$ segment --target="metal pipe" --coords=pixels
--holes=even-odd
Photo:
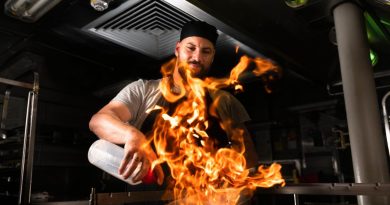
[[[88,205],[97,205],[96,202],[96,190],[94,187],[92,188],[91,189],[90,197]]]
[[[294,205],[299,205],[299,199],[297,194],[293,194],[294,200]]]
[[[32,96],[30,91],[28,95],[26,114],[25,128],[24,133],[23,150],[22,154],[21,171],[20,181],[18,205],[20,205],[29,204],[30,198],[30,191],[29,187],[27,183],[29,180],[27,176],[29,171],[28,170],[29,168],[27,163],[29,158],[28,155],[30,154],[29,149],[29,132],[28,134],[29,128],[29,121],[31,110],[31,108]]]
[[[39,84],[39,77],[37,73],[34,73],[34,83],[32,87],[33,90],[28,93],[27,107],[26,112],[26,117],[24,134],[23,151],[22,155],[21,172],[18,204],[21,205],[30,204],[31,194],[32,175],[33,165],[34,152],[36,131],[36,122],[38,98]]]
[[[387,112],[386,103],[387,99],[390,95],[390,91],[389,93],[388,91],[382,99],[382,107],[383,119],[385,127],[385,131],[387,143],[388,153],[387,153],[389,156],[390,158],[390,128],[389,124],[390,116],[388,116]]]
[[[5,135],[5,131],[4,133],[5,125],[5,121],[7,117],[8,109],[9,100],[10,96],[10,91],[11,90],[7,89],[4,96],[2,110],[1,116],[0,131],[1,131],[3,136],[2,136],[4,139]]]
[[[26,83],[17,81],[4,78],[1,78],[0,76],[0,83],[6,84],[14,86],[22,87],[24,88],[33,89],[34,87],[34,85],[30,83]]]
[[[29,138],[30,138],[29,143],[29,152],[27,163],[27,170],[26,185],[25,185],[28,190],[28,198],[30,204],[31,192],[32,178],[33,166],[35,146],[36,130],[36,124],[37,108],[38,96],[36,92],[30,91],[32,94],[31,115],[30,113],[29,119],[29,123],[30,125],[28,130]]]
[[[333,11],[341,70],[349,131],[354,173],[356,182],[361,183],[379,182],[383,183],[389,181],[389,170],[386,155],[378,105],[372,68],[369,59],[369,50],[367,38],[364,25],[363,14],[357,5],[350,1],[346,1],[337,5]],[[358,196],[358,203],[361,205],[389,205],[388,197],[376,197]]]

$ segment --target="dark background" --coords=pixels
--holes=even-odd
[[[88,0],[64,0],[35,22],[25,22],[5,14],[4,2],[0,6],[0,77],[26,82],[33,82],[33,72],[39,72],[40,84],[37,129],[37,137],[32,186],[33,198],[40,194],[52,201],[63,201],[88,199],[91,187],[96,187],[99,192],[122,190],[124,186],[87,162],[87,152],[90,145],[97,137],[88,130],[88,122],[91,116],[106,103],[127,83],[140,78],[155,79],[160,77],[160,66],[174,56],[157,59],[85,32],[82,28],[104,14],[117,8],[126,1],[120,0],[113,1],[107,10],[102,12],[95,11]],[[248,0],[234,1],[201,0],[190,1],[221,21],[242,33],[245,39],[250,38],[258,47],[251,48],[273,60],[282,68],[282,76],[270,85],[272,93],[265,92],[263,80],[253,77],[243,81],[245,93],[233,93],[245,106],[253,120],[247,125],[252,133],[261,162],[279,161],[284,167],[282,172],[288,183],[303,182],[354,182],[353,177],[344,102],[342,91],[340,71],[331,6],[334,1],[310,0],[304,6],[293,9],[281,0]],[[7,88],[12,91],[5,128],[8,138],[0,141],[1,200],[12,200],[17,194],[20,165],[16,161],[21,154],[20,149],[23,130],[27,90],[0,85],[2,94]],[[363,9],[370,48],[377,53],[378,62],[373,66],[379,102],[388,90],[389,53],[390,8],[373,0],[355,1]],[[242,53],[237,53],[221,48],[217,53],[211,72],[212,76],[226,76],[237,63]],[[305,197],[302,202],[354,203],[354,197]],[[278,200],[274,198],[269,201],[277,205]],[[9,157],[12,150],[16,153]],[[340,165],[336,169],[334,163]]]

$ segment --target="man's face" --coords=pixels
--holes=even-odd
[[[188,37],[177,43],[175,51],[175,54],[180,63],[187,63],[192,72],[192,76],[201,78],[206,75],[213,61],[215,53],[215,49],[213,44],[207,39],[200,37],[192,36],[194,37]]]

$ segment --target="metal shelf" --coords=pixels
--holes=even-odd
[[[10,96],[10,91],[8,88],[6,91],[3,104],[3,109],[1,117],[0,129],[1,137],[4,139],[0,141],[0,146],[2,150],[7,150],[1,153],[2,159],[1,163],[4,165],[0,169],[0,174],[9,174],[11,171],[20,173],[19,187],[18,204],[30,204],[31,192],[32,173],[34,153],[37,109],[39,86],[39,77],[38,73],[34,73],[34,83],[28,83],[2,78],[0,78],[0,83],[17,87],[31,89],[28,93],[27,100],[26,118],[25,122],[23,138],[19,137],[10,137],[7,139],[4,122],[7,116],[8,101]],[[7,153],[10,150],[14,150],[19,148],[21,152],[19,160],[10,159],[4,162],[4,155],[10,154],[14,156],[19,155],[11,152]],[[7,191],[5,194],[0,197],[10,197]],[[15,166],[8,166],[12,164]]]

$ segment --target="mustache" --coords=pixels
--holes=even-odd
[[[189,64],[199,65],[202,65],[199,61],[193,60],[186,62]]]

